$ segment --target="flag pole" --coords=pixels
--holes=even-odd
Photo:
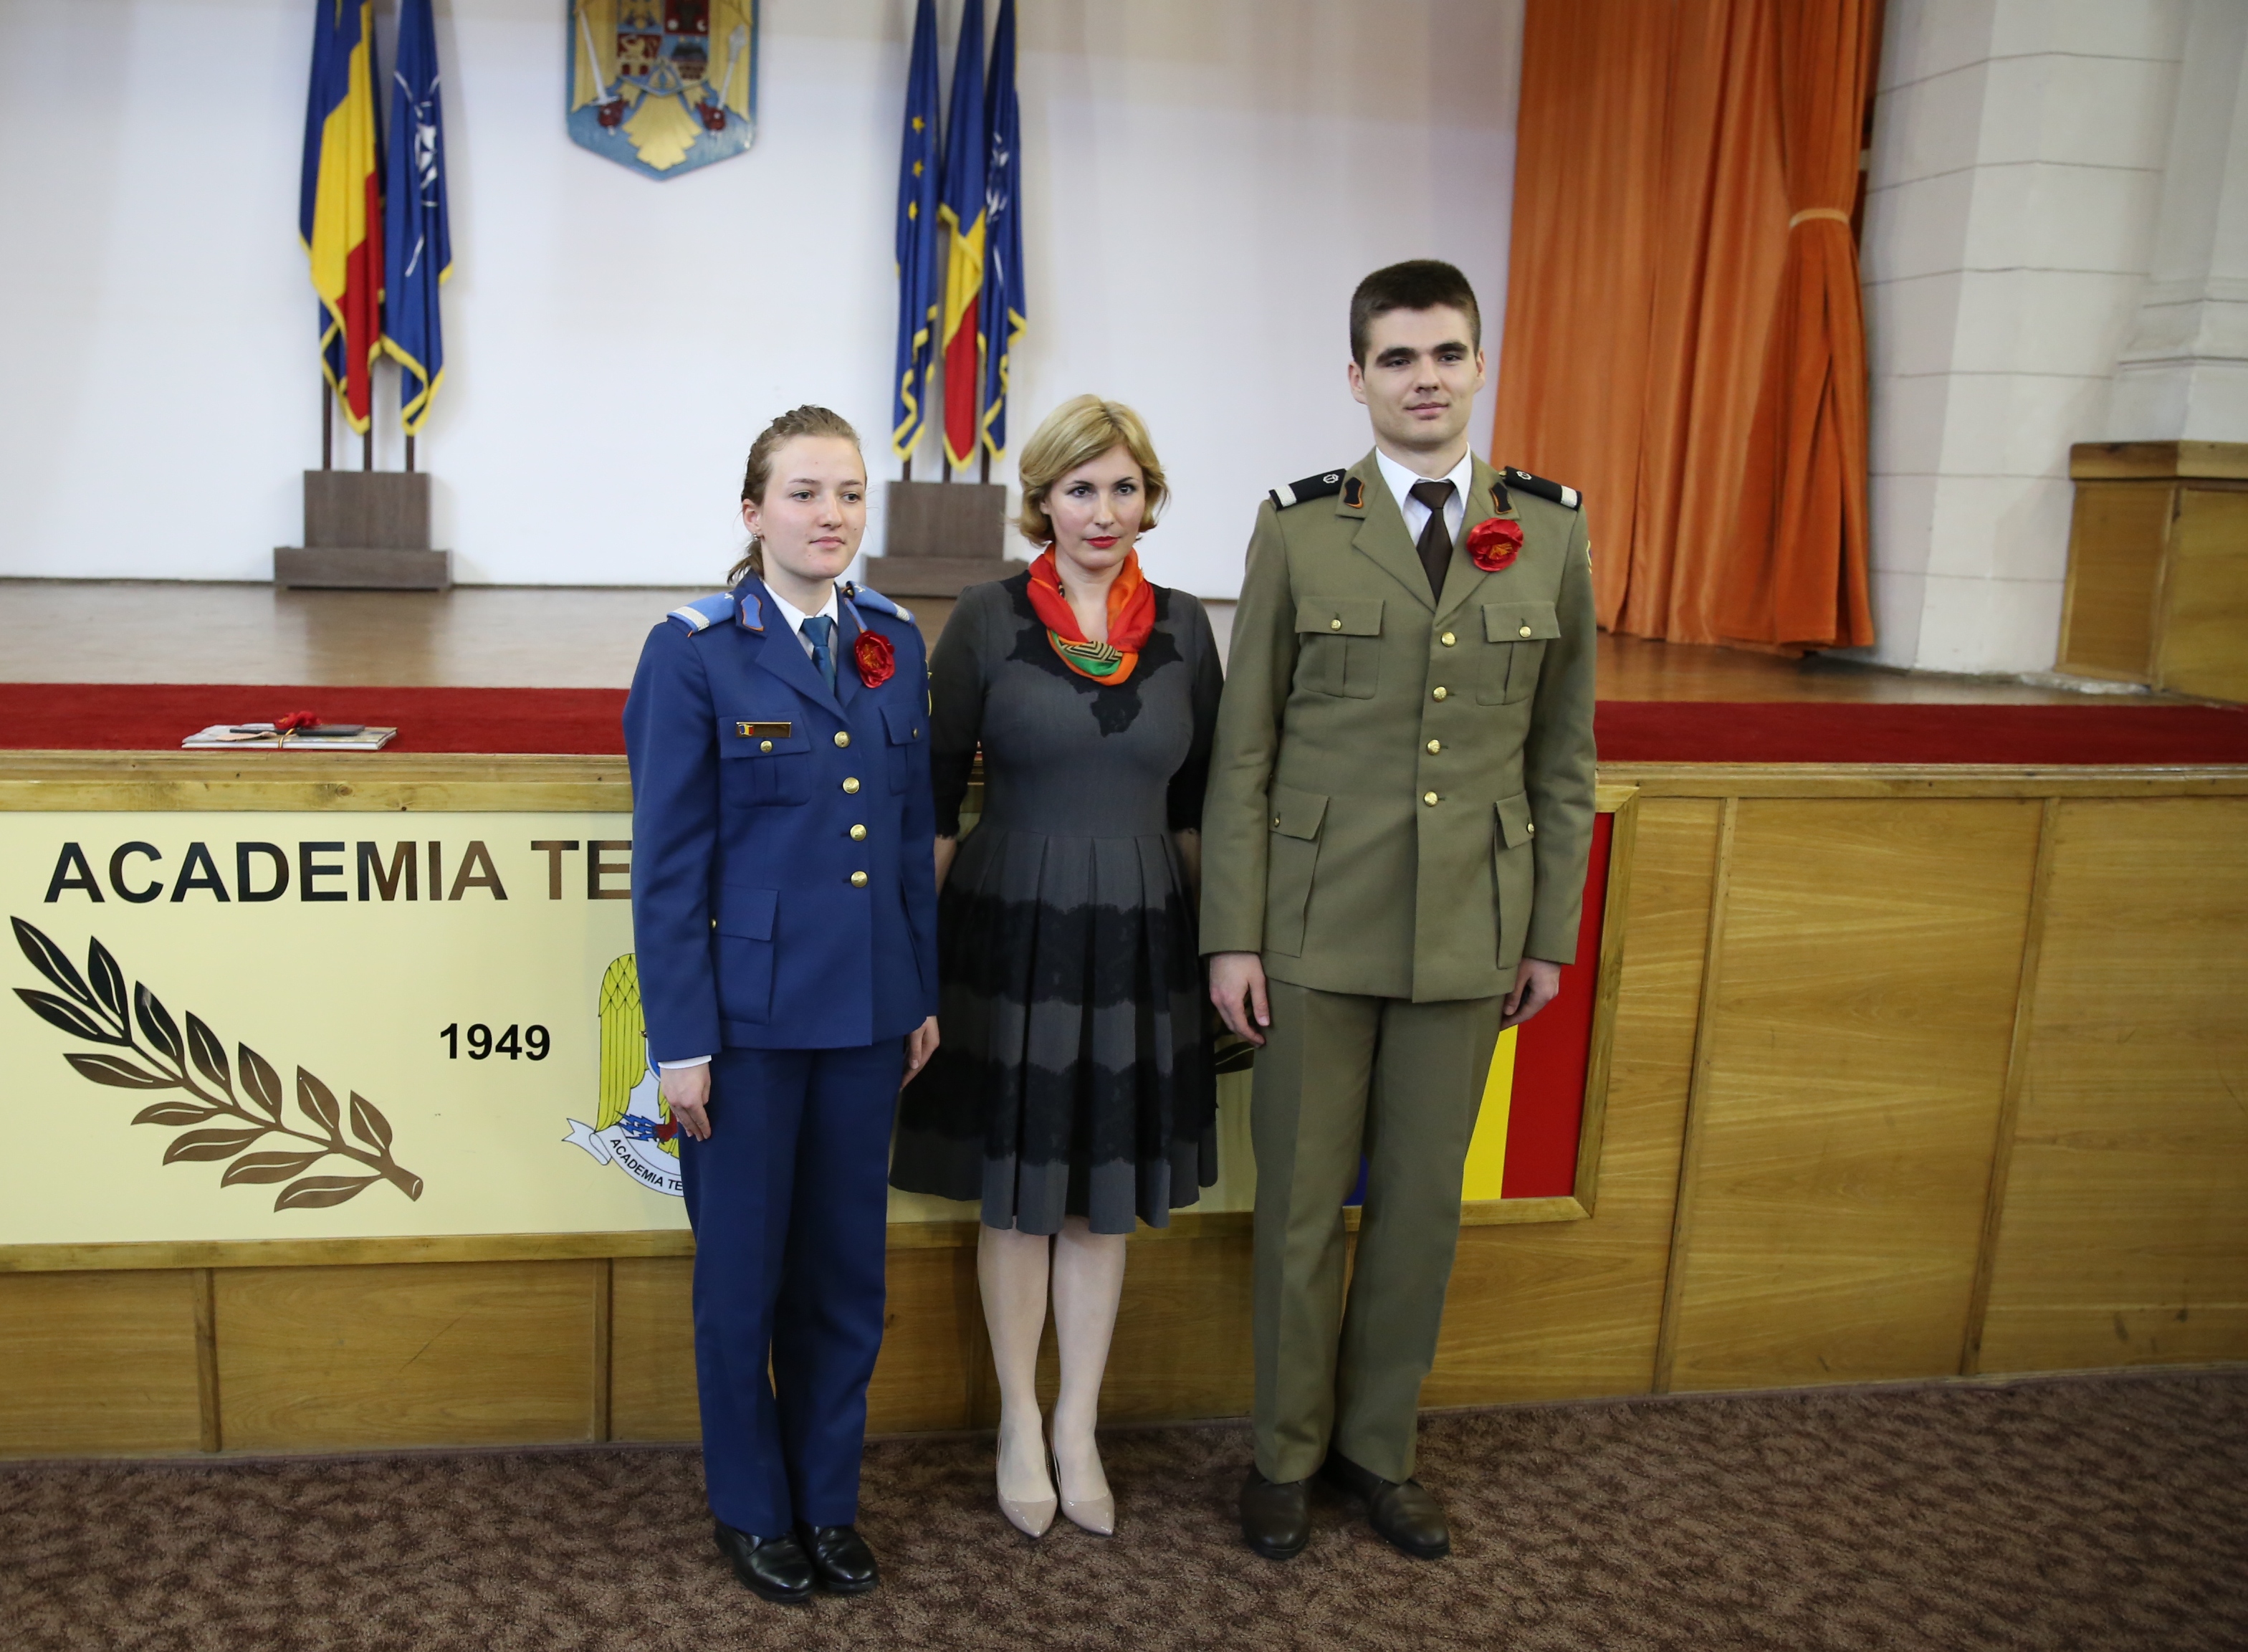
[[[410,475],[415,469],[415,436],[410,432],[405,435],[405,471]]]
[[[322,412],[322,471],[332,470],[332,451],[333,395],[323,370],[320,381]]]

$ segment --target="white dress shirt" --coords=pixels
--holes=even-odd
[[[807,657],[812,654],[812,643],[803,633],[804,621],[812,617],[826,617],[839,623],[839,631],[836,641],[840,641],[840,610],[836,587],[831,583],[825,603],[815,614],[799,610],[767,586],[767,593],[794,632]]]
[[[799,610],[766,586],[767,595],[789,625],[808,658],[813,652],[812,641],[804,634],[803,627],[808,617],[826,617],[838,623],[838,630],[833,634],[833,644],[840,645],[840,641],[839,602],[835,586],[831,583],[826,601],[816,615]],[[658,1065],[664,1071],[707,1065],[712,1057],[705,1056],[661,1062]]]
[[[1416,545],[1430,515],[1428,507],[1411,496],[1410,489],[1422,480],[1450,480],[1454,490],[1445,507],[1445,524],[1451,542],[1456,546],[1464,514],[1467,494],[1473,479],[1473,452],[1467,453],[1446,477],[1424,477],[1402,465],[1377,448],[1375,456],[1381,473],[1391,490],[1402,512],[1409,538]]]

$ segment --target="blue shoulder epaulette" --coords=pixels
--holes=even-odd
[[[761,617],[756,597],[745,594],[739,598],[729,593],[719,593],[671,610],[667,617],[689,634],[698,634],[730,618],[737,618],[746,629],[762,630]]]
[[[842,599],[872,611],[891,616],[908,623],[914,622],[911,612],[881,593],[868,587],[857,586],[851,581],[845,581],[839,586]]]
[[[1271,490],[1270,496],[1278,510],[1285,510],[1302,502],[1335,495],[1342,490],[1347,474],[1345,470],[1335,470]]]
[[[1582,497],[1576,490],[1509,466],[1502,473],[1504,483],[1509,488],[1518,489],[1573,511],[1580,508]]]

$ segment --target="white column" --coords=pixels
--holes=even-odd
[[[2248,6],[2237,0],[2191,0],[2151,266],[2132,332],[2118,366],[2107,433],[2112,439],[2248,441]]]
[[[2150,254],[2190,0],[1889,0],[1877,99],[1863,254],[1869,343],[1873,584],[1879,638],[1872,656],[1895,664],[1949,671],[2017,672],[2050,669],[2057,640],[2072,495],[2066,466],[2071,442],[2107,437],[2111,382],[2134,322]]]

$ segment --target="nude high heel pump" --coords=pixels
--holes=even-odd
[[[1059,1495],[1059,1505],[1061,1513],[1073,1523],[1096,1536],[1109,1537],[1114,1535],[1115,1525],[1115,1504],[1112,1491],[1097,1497],[1074,1500],[1065,1495]],[[1058,1493],[1062,1483],[1058,1457],[1049,1447],[1049,1461]]]
[[[1032,1539],[1042,1537],[1051,1526],[1055,1518],[1059,1500],[1057,1496],[1025,1499],[1010,1498],[1002,1490],[997,1495],[998,1505],[1007,1521]],[[997,1476],[999,1485],[1006,1484],[1003,1467]],[[1004,1436],[1001,1449],[1004,1452]]]

